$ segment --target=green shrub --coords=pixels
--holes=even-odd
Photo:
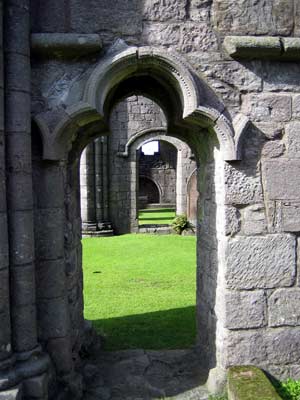
[[[300,400],[300,380],[287,379],[286,381],[276,383],[276,387],[277,391],[282,398],[284,400]]]
[[[173,230],[178,234],[181,235],[183,231],[189,229],[193,229],[193,225],[189,222],[186,215],[182,214],[183,215],[177,215],[174,219],[171,225],[172,225]]]

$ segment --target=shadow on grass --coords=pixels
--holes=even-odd
[[[189,348],[195,345],[196,329],[196,321],[195,306],[189,306],[189,307],[152,312],[136,315],[132,315],[106,319],[94,320],[93,325],[99,334],[103,335],[105,339],[104,350],[110,350],[135,349],[137,348],[158,350],[163,349],[180,349]]]

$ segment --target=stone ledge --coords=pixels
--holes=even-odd
[[[281,398],[277,393],[275,389],[264,373],[263,373],[259,368],[252,366],[238,366],[234,367],[231,367],[228,372],[228,396],[229,400],[280,400]]]
[[[33,33],[31,36],[31,49],[33,53],[41,57],[52,58],[69,58],[93,54],[99,52],[102,48],[102,42],[100,36],[97,34],[84,34],[62,33]]]
[[[267,36],[263,36],[259,37],[255,36],[226,36],[223,44],[225,49],[230,56],[235,59],[260,59],[286,61],[295,61],[300,59],[300,38],[287,38]]]

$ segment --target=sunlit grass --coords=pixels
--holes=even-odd
[[[153,235],[132,234],[106,238],[83,238],[83,249],[85,318],[94,321],[94,325],[99,332],[106,336],[106,349],[144,348],[151,349],[164,349],[185,348],[193,345],[195,337],[195,324],[196,260],[195,237],[191,236],[167,235],[159,236]]]
[[[139,211],[139,225],[170,225],[175,217],[175,209],[169,208],[164,208],[160,209],[143,209]]]

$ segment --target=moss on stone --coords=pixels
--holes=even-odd
[[[237,366],[229,369],[228,374],[228,386],[229,400],[280,400],[280,397],[271,383],[263,372],[259,368],[252,366]]]

